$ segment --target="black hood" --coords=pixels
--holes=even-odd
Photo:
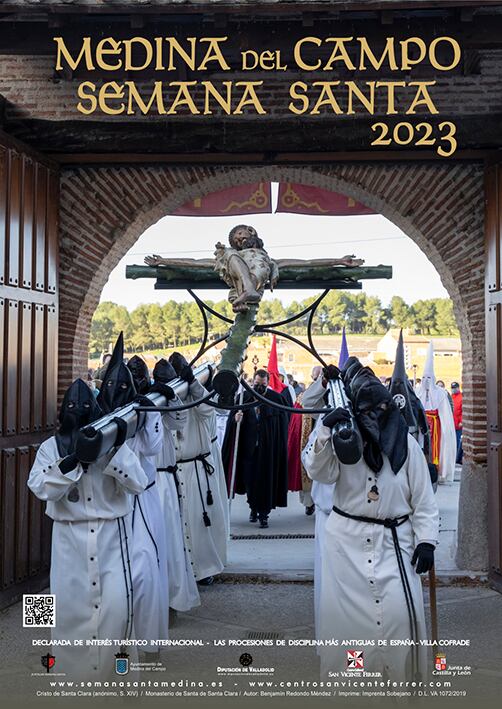
[[[153,372],[153,378],[155,382],[166,384],[173,380],[177,378],[177,374],[174,368],[171,363],[166,360],[167,359],[161,358],[155,365]]]
[[[358,372],[363,369],[363,366],[356,356],[350,356],[343,367],[342,374],[342,379],[347,390],[350,387],[351,383]]]
[[[70,386],[65,393],[58,416],[60,424],[59,428],[56,434],[56,439],[59,455],[64,457],[74,452],[76,439],[79,429],[91,423],[100,417],[102,413],[94,395],[90,389],[82,379],[77,379]]]
[[[188,366],[188,362],[182,354],[178,352],[175,352],[170,355],[169,360],[175,371],[177,376],[179,376],[184,367]]]
[[[141,357],[135,355],[128,361],[127,366],[132,375],[136,391],[141,395],[147,395],[151,385],[149,372],[147,364]]]
[[[352,403],[355,418],[364,441],[364,458],[369,467],[375,472],[380,471],[383,464],[382,453],[388,456],[394,474],[398,472],[406,460],[408,451],[407,439],[408,429],[405,421],[393,400],[390,393],[373,372],[370,368],[362,366],[357,358],[351,357],[347,362],[342,373],[342,378]]]
[[[120,333],[107,368],[103,377],[97,401],[104,412],[108,413],[131,402],[135,398],[137,394],[132,375],[130,371],[123,361],[123,334]]]
[[[418,426],[413,405],[412,404],[412,398],[417,398],[412,389],[406,373],[404,350],[403,334],[401,329],[396,352],[395,365],[390,384],[389,391],[394,401],[404,418],[408,426],[410,433],[414,434]]]
[[[429,431],[424,408],[420,400],[417,396],[410,381],[407,376],[405,364],[403,335],[401,329],[396,354],[395,365],[389,390],[394,402],[404,417],[410,433],[417,439],[420,431],[424,436],[424,452],[428,452],[428,439]]]

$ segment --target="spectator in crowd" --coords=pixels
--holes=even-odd
[[[289,380],[289,376],[286,371],[285,367],[283,365],[279,367],[279,375],[282,383],[284,384],[285,388],[281,394],[281,395],[284,400],[285,405],[292,407],[296,400],[296,394],[294,389]]]
[[[453,404],[453,411],[454,421],[457,443],[457,449],[456,464],[462,464],[463,459],[462,436],[462,405],[463,395],[460,389],[459,383],[455,381],[451,383],[451,388]]]
[[[290,384],[293,388],[296,396],[301,393],[301,389],[299,384],[294,378],[292,374],[287,375],[289,386]]]
[[[107,369],[109,363],[112,356],[111,353],[105,353],[102,357],[102,362],[101,366],[97,369],[95,373],[94,378],[98,380],[102,380]]]
[[[452,411],[453,411],[453,401],[452,397],[448,391],[446,389],[445,384],[443,380],[437,380],[436,383],[440,388],[444,389],[447,395]]]

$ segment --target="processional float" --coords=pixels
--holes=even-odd
[[[271,260],[254,227],[240,225],[231,230],[229,237],[230,246],[216,244],[215,259],[165,259],[158,256],[147,257],[144,265],[131,265],[126,267],[126,278],[156,278],[155,289],[187,290],[199,308],[204,323],[204,332],[198,351],[190,363],[193,367],[207,351],[219,343],[226,342],[212,382],[213,393],[205,402],[218,408],[232,411],[255,407],[262,403],[295,415],[327,413],[330,409],[299,409],[272,402],[254,390],[240,376],[249,340],[253,335],[268,334],[287,339],[309,352],[322,366],[328,366],[314,346],[312,329],[317,309],[332,289],[361,289],[363,279],[388,279],[392,277],[392,268],[388,266],[363,266],[364,262],[350,255],[337,259],[321,259],[307,260],[291,259]],[[306,308],[286,319],[270,323],[257,322],[260,301],[267,286],[271,289],[323,289],[322,293]],[[342,462],[355,463],[361,458],[362,450],[354,419],[334,427],[333,438],[335,448]],[[216,311],[201,299],[193,290],[220,289],[230,287],[229,296],[235,315],[233,320]],[[340,380],[329,381],[331,393],[331,406],[350,409],[350,403]],[[278,328],[306,317],[307,343]],[[227,333],[209,342],[208,313],[230,326]],[[239,391],[247,390],[252,398],[244,404],[236,399]]]
[[[350,403],[340,380],[330,380],[330,407],[319,409],[293,408],[273,402],[252,389],[240,375],[250,337],[256,334],[271,334],[287,339],[309,352],[323,367],[328,366],[314,346],[312,331],[316,310],[332,289],[361,289],[361,279],[391,279],[393,269],[389,266],[363,266],[364,262],[351,256],[334,259],[301,260],[297,259],[272,260],[264,248],[264,244],[253,227],[240,225],[230,232],[228,245],[216,244],[215,259],[165,259],[158,256],[147,257],[144,265],[126,266],[126,278],[156,278],[155,289],[187,290],[200,310],[204,325],[204,332],[198,351],[190,363],[198,380],[204,385],[211,377],[212,367],[209,363],[196,365],[203,355],[220,342],[226,342],[212,380],[211,390],[201,400],[175,406],[159,393],[146,394],[152,405],[132,403],[101,418],[79,431],[74,454],[60,462],[61,471],[66,472],[79,463],[90,463],[112,451],[120,432],[121,441],[132,437],[143,427],[147,412],[180,411],[205,403],[217,408],[231,411],[255,407],[262,403],[295,415],[327,413],[331,408],[341,406],[350,411]],[[260,302],[267,286],[271,289],[304,289],[323,288],[322,293],[306,308],[286,319],[270,323],[257,323]],[[363,448],[352,416],[350,420],[339,424],[333,428],[333,444],[341,461],[348,464],[359,462]],[[233,320],[214,310],[195,293],[194,289],[221,289],[229,287],[229,298],[236,316]],[[278,328],[307,317],[307,343]],[[227,333],[209,342],[208,313],[229,325]],[[174,391],[182,399],[188,386],[181,378],[169,383]],[[248,391],[252,398],[245,403],[237,400],[237,392]]]

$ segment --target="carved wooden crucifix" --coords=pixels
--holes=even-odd
[[[226,337],[227,346],[222,352],[217,374],[214,379],[214,386],[217,392],[226,399],[230,398],[238,387],[238,379],[250,336],[256,332],[274,332],[274,328],[286,322],[258,325],[256,321],[259,305],[266,287],[275,288],[304,289],[321,288],[325,291],[312,305],[288,321],[310,314],[307,333],[310,347],[286,333],[277,333],[292,340],[318,357],[311,336],[312,319],[316,308],[331,289],[360,289],[362,279],[392,278],[392,267],[381,265],[372,267],[364,265],[364,261],[351,256],[334,259],[318,259],[310,260],[288,259],[272,260],[264,248],[264,244],[252,226],[240,225],[233,228],[229,235],[229,248],[217,242],[214,259],[169,259],[154,255],[146,257],[144,266],[134,265],[126,267],[126,278],[156,278],[155,289],[187,289],[200,307],[206,327],[204,340],[193,362],[212,345],[207,346],[207,318],[204,311],[208,311],[232,325]],[[194,294],[192,289],[219,289],[228,286],[229,296],[236,317],[233,322],[217,313]]]

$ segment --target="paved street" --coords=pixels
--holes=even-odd
[[[297,579],[312,580],[313,574],[314,542],[313,538],[315,521],[313,516],[305,516],[304,507],[299,503],[299,493],[288,493],[288,508],[279,508],[271,512],[268,529],[260,530],[257,523],[248,522],[249,510],[244,496],[236,496],[231,506],[231,530],[232,538],[229,547],[229,562],[225,572],[232,574],[267,574],[280,579]],[[458,500],[460,482],[457,478],[455,482],[438,486],[437,497],[440,513],[440,537],[436,555],[436,569],[439,576],[466,574],[457,568],[454,560],[456,539]]]
[[[263,530],[248,521],[249,512],[244,497],[237,497],[232,504],[232,538],[229,544],[229,563],[225,572],[213,586],[201,588],[202,606],[188,613],[175,615],[171,624],[171,639],[198,640],[201,646],[170,648],[160,654],[159,660],[165,668],[161,678],[177,681],[187,678],[208,682],[221,679],[227,687],[233,687],[235,678],[218,674],[218,667],[236,667],[243,652],[250,652],[254,667],[273,668],[273,674],[257,679],[318,681],[319,664],[315,649],[307,644],[293,646],[289,642],[313,639],[313,550],[314,516],[306,516],[296,493],[290,493],[287,508],[271,513],[269,529]],[[452,484],[440,486],[437,493],[441,516],[440,544],[437,555],[439,636],[444,640],[467,640],[468,646],[445,648],[448,665],[471,666],[473,675],[451,679],[454,691],[467,689],[471,697],[482,697],[484,701],[496,696],[497,686],[502,680],[502,596],[490,589],[482,577],[471,578],[455,568],[453,560],[459,485],[458,481]],[[31,675],[41,671],[40,657],[47,649],[31,645],[33,639],[50,637],[47,631],[22,629],[20,603],[0,613],[0,683],[6,696],[20,694],[29,699],[37,688],[46,687],[49,677]],[[272,643],[270,647],[229,644],[231,640],[241,642],[266,641]],[[350,698],[350,707],[358,706],[356,698]],[[424,589],[428,613],[428,589]]]

